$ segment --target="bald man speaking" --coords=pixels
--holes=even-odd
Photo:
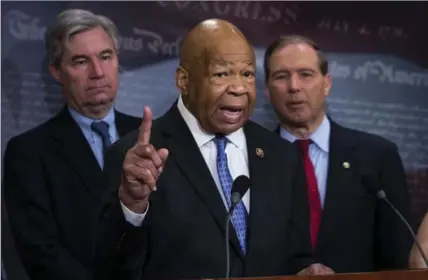
[[[178,100],[165,115],[153,121],[151,110],[145,106],[143,120],[139,129],[117,142],[110,150],[106,158],[105,170],[111,190],[108,202],[101,209],[101,223],[102,235],[97,245],[98,255],[96,269],[97,279],[209,278],[224,277],[226,271],[225,242],[230,242],[230,275],[234,277],[300,274],[324,274],[333,272],[312,260],[309,238],[307,197],[303,166],[294,147],[274,134],[249,120],[255,101],[255,56],[252,48],[243,35],[236,27],[227,21],[211,19],[202,22],[192,29],[183,41],[180,52],[180,63],[176,71],[176,85],[180,92]],[[231,219],[229,239],[225,240],[225,223],[230,203],[232,180],[241,175],[248,176],[252,185],[234,211]]]

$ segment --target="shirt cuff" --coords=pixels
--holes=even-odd
[[[130,210],[120,201],[121,206],[125,217],[125,220],[134,226],[137,227],[141,226],[141,225],[143,222],[149,209],[149,204],[148,204],[145,212],[141,214],[139,214],[135,213]]]

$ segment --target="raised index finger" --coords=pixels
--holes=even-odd
[[[144,113],[142,123],[140,124],[138,138],[138,143],[143,144],[149,144],[151,132],[152,122],[152,114],[151,110],[148,106],[144,106]]]

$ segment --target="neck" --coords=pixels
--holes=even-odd
[[[108,114],[109,110],[102,110],[104,111],[91,112],[87,112],[86,116],[89,118],[96,119],[102,119]]]
[[[324,119],[325,115],[323,114],[322,116],[316,119],[312,122],[310,122],[303,124],[296,125],[295,123],[291,123],[283,122],[281,123],[281,127],[299,139],[308,139],[321,124]]]
[[[98,110],[79,110],[81,109],[74,107],[70,107],[74,110],[83,116],[84,116],[90,119],[96,120],[103,119],[109,112],[111,108],[112,107],[105,108]]]

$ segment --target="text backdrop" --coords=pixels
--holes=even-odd
[[[66,8],[84,8],[109,17],[117,24],[120,34],[121,83],[116,107],[120,110],[136,116],[142,116],[143,105],[149,105],[156,117],[162,115],[179,95],[173,82],[179,47],[184,35],[198,22],[208,18],[221,18],[229,20],[239,27],[255,47],[257,58],[257,82],[258,94],[253,119],[269,129],[273,129],[276,124],[275,117],[263,94],[263,52],[270,41],[281,35],[296,33],[308,36],[316,41],[327,53],[333,78],[333,87],[328,102],[328,113],[341,124],[381,135],[393,141],[398,145],[407,173],[412,202],[413,221],[417,224],[428,207],[428,124],[428,36],[424,36],[428,22],[428,3],[367,3],[252,2],[229,2],[219,1],[205,2],[164,2],[2,2],[2,116],[1,135],[2,155],[7,142],[11,137],[34,127],[51,117],[64,105],[59,87],[48,74],[43,40],[47,25],[57,13]],[[17,264],[10,233],[6,226],[7,218],[2,214],[3,235],[2,240],[3,259],[10,279],[26,279]]]

